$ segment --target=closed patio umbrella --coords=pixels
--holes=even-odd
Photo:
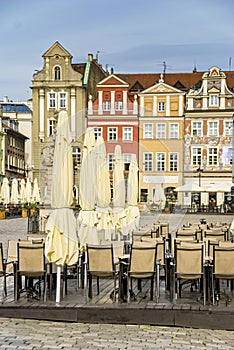
[[[109,205],[111,200],[110,179],[108,164],[106,157],[106,149],[104,140],[102,137],[98,137],[94,151],[95,155],[96,163],[96,210],[98,218],[98,222],[97,226],[98,234],[103,232],[103,237],[99,236],[105,240],[111,240],[111,233],[113,229],[112,216],[112,210]]]
[[[10,195],[9,182],[7,178],[5,177],[4,176],[3,181],[1,188],[1,201],[5,204],[9,204],[10,200]]]
[[[78,235],[79,237],[81,250],[85,250],[87,244],[98,244],[99,240],[97,230],[97,226],[98,220],[97,213],[95,210],[96,184],[96,171],[94,151],[95,145],[96,144],[94,132],[93,128],[88,128],[85,133],[81,168],[80,169],[79,201],[81,208],[77,219],[78,225]]]
[[[60,302],[60,280],[61,266],[65,264],[71,265],[77,262],[78,258],[78,240],[76,230],[76,220],[73,211],[70,207],[72,203],[73,177],[73,167],[71,143],[72,139],[70,132],[68,116],[66,111],[59,112],[55,143],[54,158],[52,174],[52,194],[51,205],[53,209],[46,224],[45,230],[47,234],[45,245],[45,253],[48,261],[57,265],[57,279],[56,302]]]
[[[140,214],[138,206],[138,166],[136,156],[135,154],[132,154],[130,163],[128,179],[127,192],[127,207],[125,211],[126,213],[126,218],[128,230],[129,233],[133,232],[133,231],[139,227]]]
[[[35,178],[33,182],[32,200],[35,203],[40,203],[40,194],[39,190],[38,183],[37,179]]]
[[[23,179],[21,179],[20,184],[20,192],[19,197],[20,195],[20,201],[21,203],[25,203],[27,200],[26,191],[26,187],[25,180]]]
[[[32,198],[32,189],[31,182],[29,178],[27,178],[26,183],[26,200],[29,204],[31,202]]]
[[[18,182],[16,178],[15,177],[12,181],[11,192],[11,197],[10,202],[13,204],[18,204],[19,200],[18,184]]]
[[[124,163],[123,163],[121,147],[120,145],[116,145],[115,148],[114,155],[114,159],[113,182],[113,217],[114,225],[117,231],[118,232],[124,235],[128,234],[127,233],[126,221],[125,204],[126,192],[125,188],[124,171]]]

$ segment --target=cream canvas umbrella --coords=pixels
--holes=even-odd
[[[20,192],[19,197],[20,195],[20,201],[21,203],[25,203],[27,199],[26,192],[26,187],[25,180],[23,179],[21,179],[20,184]]]
[[[26,184],[26,202],[30,203],[32,199],[32,191],[31,180],[28,178],[27,177]]]
[[[11,197],[10,202],[13,204],[18,204],[19,200],[18,184],[18,182],[16,178],[15,177],[12,181],[11,192]]]
[[[96,171],[96,209],[98,220],[97,228],[100,239],[111,240],[111,234],[113,230],[112,215],[112,210],[109,205],[110,205],[111,198],[110,179],[108,163],[106,157],[106,149],[104,140],[102,137],[98,137],[94,151],[95,155]]]
[[[96,171],[94,151],[95,145],[96,144],[94,132],[93,128],[87,128],[84,138],[84,142],[82,160],[80,171],[79,197],[79,201],[81,208],[77,219],[78,227],[78,233],[80,244],[81,250],[85,250],[87,244],[99,244],[97,229],[98,218],[97,217],[97,213],[95,210],[96,184]]]
[[[77,262],[78,258],[78,240],[76,230],[76,220],[73,211],[70,207],[72,203],[73,175],[73,167],[71,143],[72,139],[69,126],[68,116],[66,111],[59,112],[55,143],[54,158],[52,174],[52,196],[51,205],[53,209],[46,224],[45,230],[47,234],[45,245],[45,254],[48,261],[57,265],[57,279],[56,302],[60,302],[60,282],[61,266],[65,264],[71,265]]]
[[[122,157],[121,146],[116,144],[114,154],[114,159],[113,182],[113,219],[114,225],[118,233],[125,235],[127,234],[126,220],[125,205],[126,192],[125,188],[124,171],[124,165]]]
[[[155,188],[155,190],[153,198],[153,203],[158,205],[159,209],[164,209],[165,206],[166,196],[165,196],[163,188],[161,184],[157,184]]]
[[[140,215],[139,209],[138,206],[138,166],[136,156],[135,154],[132,154],[130,164],[128,177],[127,192],[127,207],[125,210],[126,214],[126,218],[128,230],[129,233],[133,232],[133,231],[139,227]]]
[[[1,188],[1,201],[5,204],[9,204],[10,200],[10,195],[9,182],[7,178],[5,177],[4,176],[3,181]]]
[[[187,184],[186,184],[182,186],[176,188],[175,191],[180,192],[201,192],[205,191],[205,188],[202,187],[194,183],[189,183]]]
[[[40,194],[38,184],[37,178],[35,178],[33,182],[32,200],[35,203],[40,203]]]

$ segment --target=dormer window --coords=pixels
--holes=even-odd
[[[61,72],[60,67],[56,66],[54,69],[54,80],[60,80],[61,78]]]
[[[210,95],[209,101],[209,105],[212,107],[218,107],[219,103],[219,100],[218,95]]]

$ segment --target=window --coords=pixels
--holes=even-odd
[[[169,171],[178,171],[178,153],[176,152],[171,152],[173,153],[169,153]]]
[[[215,148],[209,148],[208,153],[208,164],[211,165],[217,165],[218,163],[218,149],[214,147]]]
[[[109,111],[110,109],[111,104],[110,101],[104,101],[103,104],[103,110],[105,111]]]
[[[108,141],[116,141],[118,140],[118,136],[117,129],[116,127],[109,127],[108,130]]]
[[[65,108],[66,106],[66,93],[60,93],[59,96],[59,104],[60,108]]]
[[[212,121],[208,122],[208,135],[211,136],[217,136],[218,134],[218,122],[216,121]]]
[[[165,103],[163,102],[158,102],[158,112],[161,112],[165,111]]]
[[[56,66],[54,69],[54,80],[60,80],[61,78],[61,73],[60,75],[61,70],[60,72],[60,67]]]
[[[195,136],[202,136],[202,122],[192,122],[192,135]]]
[[[131,127],[123,127],[123,131],[122,129],[123,135],[123,141],[133,141],[133,128]]]
[[[143,124],[143,139],[153,139],[153,125],[151,124],[145,124],[147,123]]]
[[[166,139],[166,124],[161,124],[157,123],[156,126],[156,138],[159,139]]]
[[[97,140],[98,137],[102,137],[102,128],[101,127],[98,127],[94,128],[95,139]]]
[[[115,107],[116,111],[122,111],[122,105],[123,107],[122,101],[116,101],[115,103]]]
[[[225,121],[224,124],[224,136],[232,136],[233,123],[230,121]]]
[[[124,169],[125,171],[129,171],[129,168],[131,160],[132,155],[130,154],[123,154]]]
[[[150,171],[154,170],[153,169],[153,154],[149,152],[145,153],[143,153],[143,168],[145,172]]]
[[[109,171],[113,171],[114,167],[114,154],[108,154],[108,161],[109,167]]]
[[[212,108],[212,106],[217,107],[219,104],[219,100],[218,95],[210,95],[209,100],[209,104]]]
[[[199,146],[199,148],[192,148],[192,164],[195,165],[201,165],[202,159],[202,150]]]
[[[81,151],[80,147],[73,146],[72,149],[72,153],[74,165],[74,170],[76,166],[80,166],[81,164]]]
[[[48,136],[54,135],[55,129],[55,120],[53,119],[49,119],[48,123],[49,122]]]
[[[166,156],[164,152],[159,152],[157,153],[156,154],[156,171],[165,171],[166,169]]]
[[[49,107],[51,108],[55,108],[56,106],[56,97],[55,93],[49,93]]]
[[[172,139],[178,139],[179,137],[179,125],[177,124],[170,124],[169,127],[169,138]]]

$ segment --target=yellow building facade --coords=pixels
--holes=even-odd
[[[161,188],[166,196],[171,200],[176,193],[172,190],[182,184],[183,170],[183,148],[184,146],[183,139],[185,92],[167,84],[161,75],[160,80],[154,85],[138,94],[139,98],[139,192],[140,200],[150,204],[158,202],[157,194]],[[160,203],[163,207],[166,203]]]

